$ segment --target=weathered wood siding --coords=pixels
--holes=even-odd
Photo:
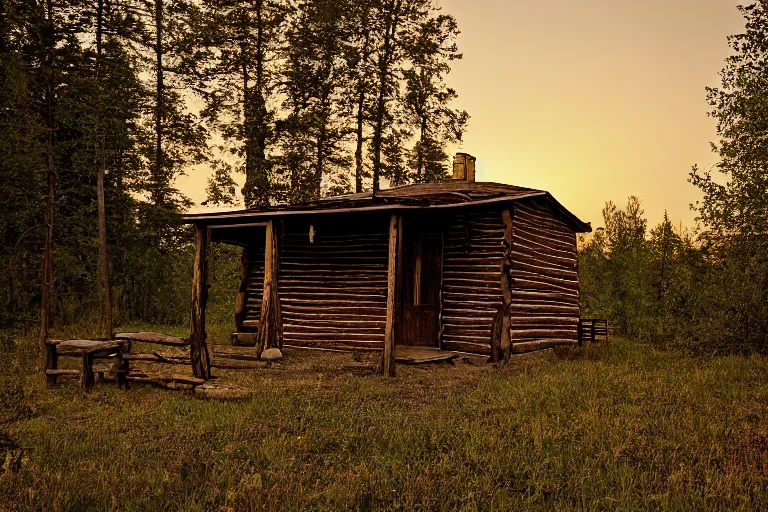
[[[249,246],[246,250],[248,262],[248,279],[243,329],[244,332],[257,332],[258,328],[263,292],[265,258],[264,245],[263,241]]]
[[[441,329],[442,349],[490,355],[490,339],[493,317],[502,302],[500,283],[500,265],[504,252],[501,244],[505,228],[500,210],[495,209],[457,214],[446,221],[444,235]]]
[[[540,200],[516,202],[513,209],[512,280],[512,303],[510,309],[512,352],[517,353],[544,348],[560,344],[569,344],[578,342],[579,298],[579,285],[577,269],[576,233],[562,221],[555,217],[546,205]]]
[[[281,251],[279,282],[279,293],[282,313],[284,344],[297,346],[342,349],[383,349],[387,307],[388,235],[388,219],[356,224],[347,216],[333,223],[315,224],[316,232],[313,244],[309,239],[309,222],[286,223]]]

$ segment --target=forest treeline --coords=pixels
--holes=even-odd
[[[262,206],[397,184],[446,179],[449,145],[460,140],[468,120],[467,113],[450,107],[457,93],[445,83],[452,60],[459,58],[456,21],[427,0],[38,0],[26,2],[0,0],[0,262],[2,266],[0,326],[39,326],[42,304],[53,305],[42,324],[84,322],[139,321],[183,324],[188,318],[191,253],[188,231],[178,224],[178,214],[191,204],[174,186],[176,177],[200,164],[214,171],[208,186],[208,201],[214,205],[234,202],[236,172],[246,176],[241,192],[246,206]],[[580,268],[584,316],[608,318],[619,334],[680,345],[697,352],[768,352],[768,0],[741,7],[746,30],[728,39],[731,50],[717,87],[707,88],[707,99],[719,138],[712,145],[720,160],[712,170],[692,169],[688,181],[702,192],[695,229],[675,229],[669,218],[649,230],[640,199],[631,196],[624,208],[606,203],[603,228],[580,240]],[[212,298],[226,303],[237,284],[238,251],[213,245]],[[229,321],[226,305],[221,321]]]
[[[154,322],[182,322],[187,313],[189,266],[188,231],[178,224],[178,214],[192,203],[174,187],[177,176],[203,166],[213,170],[207,192],[209,204],[232,204],[236,199],[236,173],[244,174],[243,201],[249,207],[314,199],[320,196],[378,188],[383,181],[393,184],[444,180],[448,174],[447,146],[461,140],[469,115],[450,106],[457,93],[444,81],[453,60],[461,58],[456,43],[458,29],[455,19],[428,0],[0,0],[0,226],[3,302],[0,324],[32,325],[42,310],[43,331],[53,323],[96,318],[109,332],[114,312],[119,320],[138,319]]]
[[[732,53],[721,73],[721,86],[707,88],[710,115],[716,122],[718,141],[712,145],[720,160],[713,170],[703,171],[694,166],[689,181],[703,193],[703,199],[692,206],[696,211],[699,224],[695,230],[675,230],[666,213],[662,223],[649,230],[638,198],[631,196],[623,209],[608,201],[603,211],[604,228],[581,240],[580,263],[584,315],[609,319],[618,333],[653,341],[677,344],[697,353],[752,352],[768,353],[768,1],[739,7],[746,20],[745,32],[729,37]]]

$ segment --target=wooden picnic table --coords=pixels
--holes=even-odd
[[[93,363],[95,359],[114,359],[117,363],[112,370],[116,375],[118,383],[121,387],[127,386],[126,375],[128,371],[128,361],[122,358],[122,354],[125,348],[129,346],[129,342],[113,340],[72,339],[70,340],[46,340],[47,359],[45,371],[47,387],[54,386],[59,375],[79,375],[81,388],[87,391],[91,389],[95,382]],[[79,357],[83,361],[81,370],[58,369],[58,358],[63,356],[68,357]]]

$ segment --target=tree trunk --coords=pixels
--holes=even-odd
[[[420,134],[419,145],[419,149],[417,153],[417,167],[416,172],[417,180],[416,178],[417,183],[423,182],[422,181],[424,162],[424,157],[425,145],[427,126],[427,117],[424,113],[421,116]]]
[[[365,90],[361,87],[359,91],[357,106],[357,113],[356,120],[357,124],[356,129],[355,171],[355,189],[356,193],[361,193],[363,190],[362,180],[363,170],[363,147],[364,139],[363,134]]]
[[[165,203],[164,192],[165,188],[164,171],[165,166],[163,148],[163,137],[164,97],[163,42],[162,43],[164,9],[163,0],[155,0],[155,23],[156,39],[154,48],[156,61],[155,68],[156,72],[155,109],[155,166],[151,195],[155,206],[161,206]]]
[[[256,0],[252,8],[256,18],[256,35],[254,43],[256,48],[254,85],[252,90],[248,89],[247,83],[249,79],[247,70],[248,56],[245,50],[245,42],[241,47],[244,85],[248,91],[248,96],[244,98],[243,110],[244,118],[246,173],[246,179],[242,191],[246,207],[268,206],[270,201],[269,182],[266,165],[266,146],[267,136],[266,123],[267,113],[265,95],[264,72],[264,0]],[[248,18],[244,19],[243,35],[244,41],[249,41]]]
[[[104,10],[104,0],[98,0],[97,7],[96,52],[96,72],[98,87],[98,99],[96,119],[97,153],[98,160],[97,185],[98,230],[99,234],[99,273],[101,284],[102,330],[104,337],[111,338],[113,333],[112,300],[109,259],[107,241],[106,216],[104,182],[106,162],[105,149],[105,136],[101,120],[102,108],[102,81],[101,70],[103,44],[102,46]]]
[[[380,183],[381,155],[383,138],[384,120],[386,110],[388,82],[388,78],[390,71],[390,61],[393,51],[394,38],[396,37],[399,20],[399,13],[401,4],[401,0],[396,0],[391,11],[387,17],[387,22],[385,29],[383,49],[379,56],[379,86],[376,115],[373,138],[373,189],[374,195],[380,188]]]
[[[39,340],[43,343],[47,338],[51,320],[52,259],[56,177],[55,172],[54,145],[55,114],[54,109],[54,97],[53,58],[54,44],[53,5],[52,0],[46,0],[47,23],[43,33],[47,51],[44,61],[43,72],[46,80],[45,93],[45,119],[47,131],[46,144],[46,158],[48,189],[45,214],[46,237],[42,262],[42,289]]]
[[[365,83],[363,78],[359,78],[356,121],[356,138],[355,161],[355,192],[360,194],[363,190],[363,154],[364,136],[365,106],[366,92]],[[366,28],[368,18],[366,10],[366,14],[363,18],[363,28],[365,31],[365,37],[360,58],[360,63],[364,66],[370,55],[370,30]]]

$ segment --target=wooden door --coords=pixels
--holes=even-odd
[[[403,323],[402,340],[403,345],[439,347],[440,323],[440,296],[442,265],[442,235],[437,232],[427,232],[419,230],[415,226],[410,230],[406,229],[404,255]]]

